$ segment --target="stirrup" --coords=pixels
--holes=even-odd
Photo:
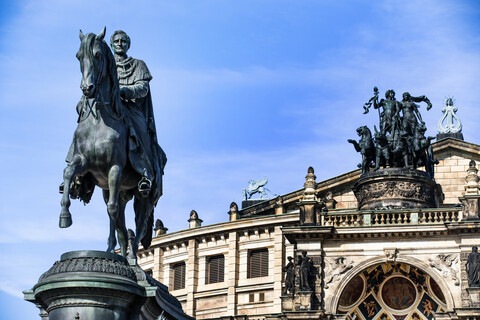
[[[150,194],[152,182],[146,177],[145,171],[144,174],[138,184],[138,189],[140,193],[141,193],[143,197],[148,197],[149,193]]]

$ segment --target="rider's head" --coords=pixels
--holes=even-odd
[[[130,47],[131,42],[129,37],[125,32],[121,30],[116,30],[113,34],[110,39],[110,45],[115,54],[122,55],[126,54],[127,52]]]
[[[404,94],[403,92],[403,100],[405,101],[409,101],[411,97],[410,93],[409,92],[405,92]]]

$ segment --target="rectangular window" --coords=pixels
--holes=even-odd
[[[185,279],[186,267],[185,262],[181,262],[173,265],[172,270],[173,268],[173,290],[177,290],[186,288],[185,287]]]
[[[210,284],[215,283],[224,282],[224,256],[222,255],[217,255],[219,256],[215,256],[207,257],[207,271],[206,284]]]
[[[263,277],[268,276],[268,248],[261,248],[263,249],[250,250],[248,257],[248,272],[247,277],[250,278]]]

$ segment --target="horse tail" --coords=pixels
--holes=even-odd
[[[144,249],[148,249],[151,243],[153,234],[153,226],[154,222],[153,205],[152,207],[152,211],[149,215],[147,223],[146,233],[143,238],[142,237],[141,243]]]

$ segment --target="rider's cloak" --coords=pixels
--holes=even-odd
[[[145,169],[147,177],[152,180],[152,199],[155,204],[162,194],[162,180],[163,170],[167,160],[165,153],[158,144],[151,96],[149,82],[152,77],[145,63],[141,60],[135,59],[129,57],[121,61],[117,61],[117,72],[119,83],[122,93],[122,100],[126,108],[126,121],[129,127],[129,158],[131,166],[140,174],[144,174]]]

